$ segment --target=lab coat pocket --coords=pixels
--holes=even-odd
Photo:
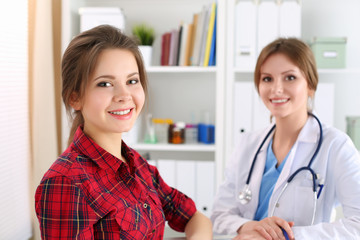
[[[294,208],[294,221],[296,226],[304,226],[311,225],[315,205],[314,204],[314,194],[311,186],[297,186],[296,189],[294,203],[295,203]]]

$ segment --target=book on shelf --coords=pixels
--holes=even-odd
[[[203,66],[208,66],[209,64],[210,51],[213,37],[214,28],[215,18],[216,8],[216,4],[214,1],[211,5],[210,14],[208,25],[208,30],[206,35],[205,50],[204,55]]]
[[[188,36],[188,32],[189,24],[187,23],[182,23],[182,33],[179,46],[179,52],[180,56],[179,57],[179,61],[178,65],[181,66],[185,66],[185,61],[186,47]]]
[[[184,56],[184,66],[189,66],[190,64],[190,53],[192,45],[193,33],[193,23],[189,23],[191,24],[188,24],[188,31],[187,35],[185,51]]]
[[[167,66],[169,65],[170,47],[171,36],[171,32],[167,32],[162,35],[162,42],[161,59],[161,65],[163,66]]]
[[[217,33],[216,29],[217,23],[216,13],[215,12],[215,17],[214,28],[212,36],[210,51],[209,61],[208,66],[215,66],[216,64],[216,31]]]
[[[201,11],[193,14],[193,19],[191,23],[182,22],[178,28],[165,33],[162,35],[161,54],[161,66],[214,66],[216,63],[216,29],[217,7],[215,2],[203,7]]]
[[[202,33],[201,39],[200,41],[200,45],[199,60],[197,65],[199,66],[203,66],[204,64],[204,59],[206,47],[207,35],[209,24],[210,17],[211,11],[211,5],[210,5],[206,7],[204,21],[204,27]]]
[[[180,48],[182,36],[183,31],[183,27],[181,23],[179,27],[178,40],[178,45],[176,57],[176,64],[174,65],[179,66],[180,58]]]
[[[205,29],[205,21],[207,13],[207,8],[208,7],[204,6],[201,12],[198,13],[198,18],[195,31],[194,44],[192,51],[191,58],[190,56],[191,61],[191,65],[196,66],[198,66],[200,61],[201,43],[202,37],[204,33]]]
[[[177,62],[178,44],[179,37],[178,36],[179,33],[177,29],[175,29],[171,31],[170,49],[169,56],[169,66],[176,66]]]
[[[191,40],[188,59],[188,64],[189,66],[193,65],[192,62],[192,58],[195,44],[197,29],[198,29],[199,17],[200,14],[199,13],[195,13],[193,16],[193,26]]]

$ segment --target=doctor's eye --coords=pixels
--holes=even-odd
[[[113,85],[109,82],[101,82],[97,84],[97,86],[102,87],[110,87]]]
[[[271,77],[263,77],[262,80],[264,82],[270,82],[272,80]]]

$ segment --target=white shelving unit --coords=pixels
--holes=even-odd
[[[234,67],[234,25],[236,0],[218,0],[217,49],[217,67],[169,67],[155,66],[150,66],[147,70],[149,78],[150,88],[149,111],[156,117],[170,117],[175,120],[190,121],[194,111],[198,122],[201,120],[201,114],[205,111],[209,112],[216,127],[216,144],[208,146],[195,145],[189,146],[153,145],[137,144],[133,146],[140,151],[162,153],[177,155],[181,152],[189,153],[194,155],[205,154],[203,158],[210,157],[216,164],[216,181],[218,185],[222,181],[224,166],[232,151],[233,127],[233,90],[235,82],[253,82],[253,71],[244,71]],[[315,36],[344,36],[348,37],[347,46],[347,69],[319,69],[320,82],[331,82],[335,84],[335,113],[334,120],[335,126],[341,130],[346,131],[345,116],[354,115],[360,115],[360,95],[356,93],[360,87],[358,77],[360,73],[360,64],[357,59],[360,51],[360,31],[353,27],[352,22],[360,22],[360,17],[355,10],[360,7],[360,3],[356,0],[351,0],[344,2],[337,0],[320,0],[315,2],[310,0],[301,0],[302,8],[302,37],[305,41],[309,41]],[[126,17],[126,32],[130,33],[131,26],[136,23],[146,22],[154,27],[157,35],[154,45],[154,50],[159,47],[161,34],[177,27],[181,21],[191,22],[194,13],[200,11],[204,5],[211,3],[211,0],[105,0],[63,0],[63,42],[63,50],[72,37],[79,33],[79,21],[78,8],[86,6],[116,6],[123,9]],[[325,11],[322,6],[327,6]]]
[[[342,131],[346,131],[346,116],[360,116],[360,95],[357,93],[360,88],[359,74],[360,76],[360,63],[357,56],[360,52],[360,30],[353,28],[353,22],[358,22],[360,19],[355,9],[360,8],[360,2],[355,0],[351,0],[345,3],[338,0],[321,0],[316,2],[309,0],[300,0],[302,15],[302,39],[307,42],[311,42],[313,37],[347,37],[347,41],[346,62],[347,68],[343,69],[318,69],[320,83],[333,83],[335,90],[334,97],[335,101],[334,106],[334,126]],[[227,29],[225,42],[226,46],[226,62],[225,71],[226,75],[225,94],[225,138],[224,158],[228,159],[233,151],[234,119],[233,115],[235,106],[233,105],[234,99],[233,89],[236,82],[244,82],[253,83],[253,71],[245,71],[235,67],[234,55],[235,53],[235,6],[238,1],[234,0],[229,0],[226,4],[226,9],[227,16],[226,21]],[[244,118],[251,118],[251,116],[244,116]],[[262,0],[266,2],[272,0]],[[250,1],[248,0],[239,0],[242,1]]]
[[[179,145],[169,144],[144,144],[140,142],[130,146],[142,153],[149,153],[151,157],[160,158],[164,156],[169,158],[180,159],[187,157],[192,160],[210,160],[215,162],[216,175],[216,184],[220,183],[222,179],[223,168],[224,118],[224,91],[225,41],[225,0],[217,1],[217,67],[199,67],[195,66],[185,67],[159,66],[159,48],[162,34],[178,27],[181,22],[192,22],[194,13],[200,12],[204,6],[209,5],[214,0],[200,0],[196,1],[186,0],[181,1],[175,0],[108,0],[104,1],[96,0],[62,0],[63,27],[62,46],[64,51],[73,36],[79,34],[79,24],[80,18],[78,12],[79,7],[120,7],[125,15],[125,32],[130,35],[132,26],[137,23],[145,22],[154,27],[156,35],[154,46],[153,66],[147,68],[149,84],[149,93],[148,106],[143,112],[150,112],[154,118],[170,118],[175,121],[196,122],[201,122],[205,112],[210,114],[211,121],[215,126],[215,144],[183,144]],[[64,116],[63,139],[67,138],[68,127]],[[144,126],[140,132],[144,133]]]

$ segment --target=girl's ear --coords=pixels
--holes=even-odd
[[[81,102],[77,93],[75,93],[75,92],[71,94],[70,104],[73,109],[77,111],[81,110]]]

